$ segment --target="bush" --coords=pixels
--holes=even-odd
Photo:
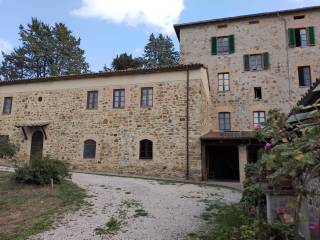
[[[9,138],[4,137],[0,137],[0,158],[8,157],[12,157],[16,154],[17,148],[14,144],[9,141]]]
[[[221,204],[214,205],[215,211],[213,215],[214,219],[214,224],[213,229],[208,236],[208,240],[267,240],[271,239],[282,240],[287,240],[292,239],[292,229],[289,225],[283,224],[268,224],[263,218],[258,218],[253,214],[244,208],[242,204],[233,204],[231,205]]]
[[[54,159],[49,156],[43,157],[37,157],[31,160],[30,163],[17,168],[15,171],[15,178],[17,182],[31,184],[36,184],[41,185],[46,184],[50,184],[52,178],[54,183],[60,183],[65,177],[69,176],[69,170],[67,165],[62,161]]]

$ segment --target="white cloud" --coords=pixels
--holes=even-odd
[[[7,41],[1,38],[0,39],[0,52],[2,51],[6,53],[9,53],[12,49],[13,48],[11,44]]]
[[[315,5],[320,3],[320,0],[286,0],[289,2],[297,3],[300,7],[308,5],[308,6]]]
[[[92,17],[116,23],[124,23],[130,26],[136,26],[140,24],[144,24],[157,27],[161,31],[168,33],[174,32],[172,25],[177,22],[184,7],[184,0],[82,0],[82,6],[78,9],[72,11],[72,14],[83,17]]]

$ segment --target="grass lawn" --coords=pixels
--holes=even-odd
[[[55,185],[53,190],[48,186],[26,185],[14,183],[13,173],[8,173],[0,172],[0,240],[19,240],[46,230],[50,228],[56,217],[64,213],[78,210],[85,203],[84,199],[86,196],[86,192],[70,181],[65,181],[59,185]]]

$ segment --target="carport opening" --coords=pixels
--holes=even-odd
[[[234,181],[240,181],[239,166],[239,157],[238,146],[207,146],[207,154],[208,174],[208,178],[213,180]]]

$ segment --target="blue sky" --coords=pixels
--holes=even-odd
[[[8,52],[15,47],[19,46],[18,25],[30,23],[31,17],[35,17],[47,23],[62,22],[66,24],[72,31],[74,35],[82,39],[81,46],[86,51],[86,57],[92,71],[98,71],[102,69],[104,64],[109,65],[115,55],[124,52],[128,52],[139,57],[143,52],[143,48],[147,41],[148,37],[151,32],[157,33],[161,32],[170,35],[174,41],[177,49],[179,47],[177,39],[171,27],[173,23],[179,23],[246,14],[316,5],[320,5],[320,0],[199,0],[0,0],[0,50]]]

